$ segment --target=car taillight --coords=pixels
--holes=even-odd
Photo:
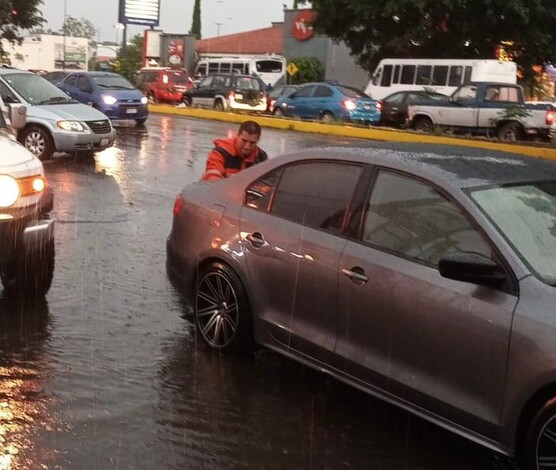
[[[375,105],[375,106],[377,110],[377,111],[381,111],[383,105],[381,101],[377,101]]]
[[[184,202],[184,200],[182,196],[180,195],[178,195],[174,203],[173,210],[173,217],[175,218],[180,212],[183,206]]]
[[[228,98],[228,99],[233,100],[235,99],[235,94],[233,91],[229,93]]]
[[[353,110],[355,110],[357,106],[353,101],[349,99],[346,99],[342,101],[342,104],[344,108],[350,111]]]
[[[165,84],[168,84],[169,82],[169,78],[167,74],[163,74],[162,78],[162,82]]]
[[[554,124],[555,120],[555,113],[553,109],[548,108],[545,114],[545,123],[550,126]]]

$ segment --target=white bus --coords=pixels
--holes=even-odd
[[[517,67],[514,62],[494,60],[456,59],[381,59],[364,92],[375,99],[382,99],[394,92],[408,90],[418,90],[429,89],[439,93],[450,95],[458,86],[471,81],[489,81],[515,84],[517,80]]]
[[[263,55],[265,56],[241,57],[209,57],[201,58],[198,62],[195,70],[195,74],[197,78],[216,73],[227,73],[234,72],[249,75],[257,75],[264,83],[273,87],[280,85],[285,84],[286,72],[286,67],[287,63],[285,57],[277,55]]]

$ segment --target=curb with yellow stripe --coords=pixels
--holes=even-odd
[[[454,145],[502,151],[552,160],[556,160],[556,148],[529,145],[501,143],[477,139],[473,140],[464,138],[431,135],[378,127],[374,128],[364,128],[347,125],[329,124],[271,117],[259,115],[243,114],[200,109],[180,108],[171,105],[149,104],[149,112],[220,121],[236,123],[240,123],[248,119],[258,122],[262,127],[318,134],[322,134],[382,141],[428,143],[444,145]]]

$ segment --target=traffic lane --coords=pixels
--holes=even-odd
[[[181,187],[200,178],[213,139],[235,132],[238,125],[152,115],[146,127],[118,126],[117,147],[99,153],[94,160],[61,155],[46,164],[47,176],[55,191],[56,243],[56,266],[53,286],[42,306],[0,303],[2,318],[19,318],[23,321],[6,325],[0,347],[7,383],[19,384],[21,391],[12,385],[18,400],[8,399],[12,418],[5,421],[4,441],[12,445],[14,462],[32,469],[44,464],[64,468],[318,468],[351,468],[488,469],[502,461],[497,455],[386,404],[267,351],[260,351],[252,357],[241,358],[213,355],[200,344],[180,298],[165,277],[165,239],[170,229],[172,204]],[[261,144],[273,158],[280,153],[321,145],[370,145],[369,142],[264,129]],[[459,153],[459,149],[439,148],[438,152]],[[401,146],[407,150],[418,151],[415,145]],[[371,143],[381,148],[393,143]],[[42,322],[31,321],[37,314]]]

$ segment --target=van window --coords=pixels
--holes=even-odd
[[[382,86],[390,86],[392,76],[393,66],[391,65],[386,65],[385,64],[383,73],[380,84]]]
[[[248,72],[246,69],[246,64],[238,62],[234,62],[232,66],[233,70],[233,72],[241,74],[248,74]]]
[[[397,84],[400,82],[401,72],[401,67],[400,65],[396,65],[394,68],[393,80],[392,81],[393,84]]]
[[[197,68],[197,75],[206,75],[207,73],[207,64],[205,63],[201,64],[199,64]]]
[[[383,69],[381,67],[375,74],[373,77],[372,84],[376,86],[381,82],[381,78]]]
[[[465,68],[464,79],[464,83],[467,83],[471,81],[472,69],[472,67],[470,66],[466,66]]]
[[[448,81],[449,86],[456,86],[456,87],[462,84],[463,68],[463,66],[451,66],[450,68],[449,81],[449,83]]]
[[[223,62],[221,63],[220,64],[220,73],[231,73],[232,69],[232,64],[228,62]]]
[[[403,65],[402,70],[400,83],[403,84],[413,84],[415,75],[416,67],[413,65]]]
[[[449,67],[447,66],[434,66],[433,70],[432,79],[432,84],[435,85],[442,86],[446,85],[446,79],[447,81]]]
[[[209,63],[208,66],[208,72],[209,74],[218,73],[219,71],[219,64],[217,63]]]
[[[419,65],[417,68],[417,72],[416,79],[415,83],[419,85],[430,85],[431,83],[432,66],[428,65]]]

